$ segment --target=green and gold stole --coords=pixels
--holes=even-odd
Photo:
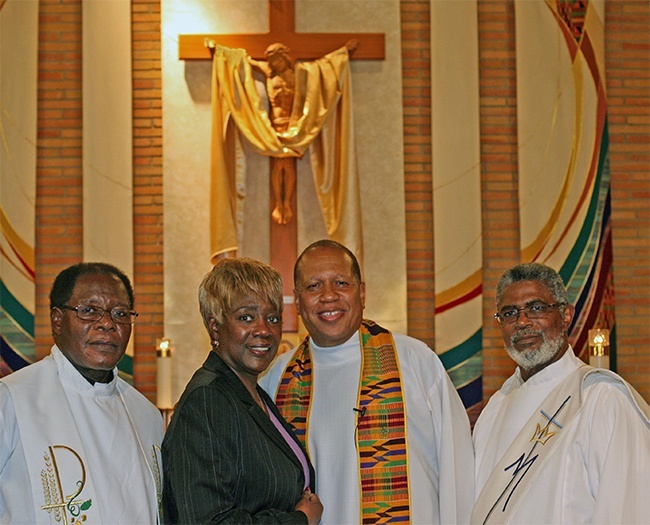
[[[361,484],[362,524],[397,523],[409,523],[410,516],[406,417],[397,352],[391,332],[368,320],[363,320],[360,329],[360,338],[362,359],[357,409],[359,413],[356,435]],[[313,373],[308,336],[296,351],[287,365],[280,382],[275,402],[283,416],[294,428],[297,436],[306,448],[308,441],[308,426],[311,401]]]

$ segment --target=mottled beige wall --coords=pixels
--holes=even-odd
[[[82,22],[83,88],[83,168],[84,227],[83,231],[84,259],[88,261],[104,261],[115,264],[133,278],[133,185],[131,47],[131,12],[128,2],[112,0],[101,2],[89,2],[84,5]]]

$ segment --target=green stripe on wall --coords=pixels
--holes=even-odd
[[[472,357],[482,350],[482,329],[479,329],[467,340],[439,356],[443,364],[447,370],[456,366]]]
[[[0,280],[0,305],[15,322],[27,333],[33,338],[34,336],[34,315],[27,310],[23,306],[13,295],[7,288],[1,278]]]

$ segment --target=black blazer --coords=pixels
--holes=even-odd
[[[265,412],[259,407],[239,378],[215,352],[210,353],[203,366],[193,375],[177,405],[162,444],[164,478],[163,493],[164,520],[168,523],[307,523],[306,514],[293,510],[301,497],[304,485],[304,473],[300,462]],[[266,392],[258,386],[258,392],[297,443],[295,436]],[[314,470],[309,462],[313,490]]]

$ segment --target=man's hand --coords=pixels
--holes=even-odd
[[[348,54],[352,54],[359,44],[359,41],[356,39],[349,39],[345,44],[345,46],[348,50]]]

